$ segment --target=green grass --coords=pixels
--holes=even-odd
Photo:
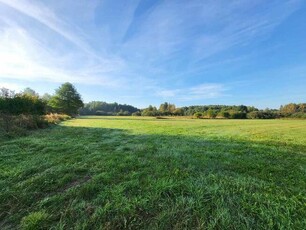
[[[34,132],[26,137],[0,141],[0,229],[140,229],[306,229],[306,121],[300,120],[216,120],[166,119],[123,117],[84,117],[67,121],[58,126]]]

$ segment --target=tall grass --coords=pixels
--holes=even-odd
[[[0,137],[13,137],[26,135],[29,131],[37,129],[47,128],[50,124],[57,124],[61,122],[67,120],[71,118],[70,116],[63,114],[50,114],[42,116],[40,115],[26,115],[24,114],[18,115],[0,114]]]
[[[46,115],[45,114],[44,119],[50,124],[58,124],[63,121],[71,119],[72,118],[68,115],[64,114],[51,113]]]

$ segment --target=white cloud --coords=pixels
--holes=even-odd
[[[155,94],[157,96],[161,97],[165,99],[175,99],[179,101],[188,101],[204,99],[208,99],[219,98],[224,97],[229,95],[224,93],[230,89],[222,84],[212,83],[205,83],[207,84],[202,84],[192,87],[182,89],[164,90],[157,90]]]
[[[289,0],[280,2],[278,1],[270,1],[268,2],[260,0],[261,1],[238,1],[234,4],[225,4],[228,6],[224,8],[224,4],[220,5],[220,8],[214,8],[218,11],[212,19],[212,26],[216,27],[219,23],[220,29],[213,33],[205,33],[201,36],[197,37],[195,41],[194,52],[196,60],[200,60],[234,47],[241,47],[259,42],[268,38],[275,28],[300,7],[301,0]],[[255,13],[249,10],[256,10]],[[261,8],[265,5],[265,9]]]
[[[224,92],[228,90],[223,84],[203,84],[190,88],[190,93],[186,97],[182,97],[185,98],[187,100],[193,99],[210,98],[217,98],[223,96],[224,96]]]
[[[12,90],[16,92],[19,92],[26,88],[24,85],[12,83],[0,83],[0,88],[6,88]]]
[[[69,32],[70,25],[69,25],[62,20],[45,6],[37,2],[35,4],[26,0],[21,1],[17,0],[0,0],[0,4],[1,3],[5,4],[22,13],[38,21],[62,36],[80,48],[89,53],[92,53],[90,47],[77,36],[73,32]]]
[[[80,68],[75,72],[72,70],[60,68],[58,63],[52,58],[54,57],[48,55],[46,51],[21,28],[9,28],[0,33],[0,79],[12,79],[30,81],[39,81],[62,82],[68,81],[72,82],[88,84],[108,85],[109,86],[116,82],[98,75],[96,74],[103,73],[103,69],[96,69]]]
[[[219,0],[213,1],[200,1],[194,0],[187,3],[175,1],[164,1],[141,17],[141,23],[137,23],[138,18],[133,19],[137,22],[131,22],[131,25],[137,25],[137,29],[131,30],[122,46],[122,52],[130,52],[135,49],[141,52],[131,53],[133,57],[145,65],[147,63],[161,65],[168,61],[181,57],[178,53],[189,57],[189,62],[194,65],[188,67],[193,68],[200,61],[227,50],[233,47],[242,47],[250,43],[258,42],[268,38],[275,28],[300,7],[301,0],[287,1],[280,2],[276,0],[268,1],[261,0],[257,1],[237,1],[231,2]]]
[[[163,1],[156,3],[142,14],[137,16],[137,10],[142,1],[133,1],[119,5],[119,10],[113,5],[113,1],[101,1],[101,8],[95,16],[95,6],[100,5],[96,1],[87,7],[81,7],[86,1],[75,3],[71,0],[58,2],[49,1],[9,0],[0,0],[0,9],[4,6],[14,12],[10,14],[0,10],[0,24],[0,79],[3,83],[6,79],[13,80],[51,82],[69,82],[129,90],[134,95],[145,90],[152,92],[167,78],[184,81],[187,76],[201,73],[202,69],[213,68],[218,68],[226,62],[241,60],[237,57],[224,58],[206,62],[206,59],[234,47],[244,46],[250,43],[265,39],[272,33],[274,28],[282,22],[299,7],[301,0],[267,1],[263,0],[253,1],[235,1],[231,3],[222,0],[208,1],[195,0],[187,3],[175,1]],[[181,101],[223,97],[228,89],[222,84],[203,84],[198,86],[171,90],[167,89],[159,90],[155,93],[158,97],[169,98],[177,98]],[[30,24],[21,22],[21,19],[30,19],[36,23]],[[119,15],[109,15],[109,9],[113,14],[122,11]],[[262,3],[267,9],[257,9]],[[105,21],[98,17],[105,13]],[[69,12],[68,16],[64,14],[66,8]],[[211,81],[203,78],[203,82]],[[73,10],[69,8],[73,3]]]
[[[169,98],[174,97],[182,90],[159,90],[161,91],[157,91],[156,94],[156,95],[164,98]]]
[[[0,15],[0,22],[3,26],[0,30],[0,79],[3,83],[8,80],[36,81],[47,82],[69,82],[104,86],[112,88],[120,87],[123,83],[120,81],[120,77],[116,78],[113,74],[114,71],[121,70],[125,65],[124,61],[119,57],[108,57],[100,56],[90,48],[78,33],[74,34],[78,29],[70,26],[42,4],[24,1],[10,1],[0,0],[0,8],[3,3],[40,22],[42,26],[46,26],[65,38],[70,43],[75,45],[80,49],[65,49],[66,43],[61,44],[62,40],[56,40],[56,36],[43,33],[43,28],[39,27],[37,29],[42,29],[39,37],[34,37],[36,26],[26,26],[21,22],[14,20],[14,15],[9,14]],[[69,28],[75,29],[73,31]]]

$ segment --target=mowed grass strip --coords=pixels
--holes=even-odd
[[[83,117],[67,121],[58,126],[35,132],[29,136],[16,139],[0,141],[0,229],[120,229],[124,228],[135,229],[306,229],[306,122],[302,120],[220,120],[167,119],[120,117]]]

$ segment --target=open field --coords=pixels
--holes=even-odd
[[[130,117],[82,117],[45,130],[36,131],[26,137],[0,141],[0,229],[14,229],[20,227],[26,229],[120,229],[124,228],[141,229],[306,229],[306,120],[217,120],[165,119]]]

